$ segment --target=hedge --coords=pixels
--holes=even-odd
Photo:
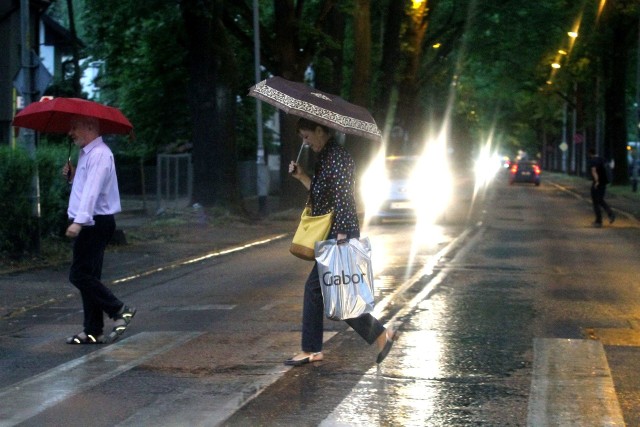
[[[35,162],[24,149],[0,145],[0,253],[18,258],[35,251],[33,245],[34,233],[39,233],[41,238],[58,238],[62,236],[66,227],[66,211],[69,187],[61,173],[62,168],[67,158],[67,147],[41,145],[37,148]],[[32,195],[32,182],[37,165],[40,194],[40,219],[33,213]]]

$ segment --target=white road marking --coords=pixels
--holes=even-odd
[[[621,426],[625,425],[602,343],[596,340],[536,338],[534,342],[534,359],[531,390],[529,401],[527,425],[532,426]]]
[[[225,397],[219,395],[213,396],[196,389],[189,388],[165,396],[161,396],[152,404],[140,409],[129,418],[119,423],[114,427],[135,427],[140,426],[169,427],[180,426],[203,427],[210,427],[218,425],[228,418],[249,400],[256,396],[281,377],[288,369],[283,365],[278,365],[265,372],[261,372],[243,391],[232,393]]]
[[[283,302],[281,301],[274,301],[274,302],[267,304],[260,308],[260,310],[265,311],[269,311],[278,306],[279,305],[283,304]]]
[[[138,426],[171,427],[175,426],[210,427],[221,425],[239,409],[259,395],[284,375],[289,370],[295,368],[278,363],[274,365],[265,363],[263,367],[252,369],[251,376],[232,381],[224,387],[230,390],[240,386],[236,390],[221,394],[211,394],[195,388],[191,388],[160,397],[154,402],[139,410],[129,418],[119,423],[116,427],[133,427]],[[323,337],[325,343],[338,333],[337,332],[325,331]],[[266,348],[270,347],[269,339],[262,340]]]
[[[0,391],[0,427],[16,425],[38,414],[71,396],[93,387],[137,366],[161,353],[165,352],[202,334],[202,332],[143,332],[66,363],[8,387]]]
[[[182,306],[178,307],[174,306],[170,307],[162,307],[158,309],[161,311],[165,311],[169,312],[176,311],[198,311],[221,310],[232,310],[238,305],[232,304],[209,304],[207,305],[198,305]]]
[[[118,279],[112,281],[111,284],[116,284],[130,281],[164,271],[170,270],[187,265],[192,264],[226,255],[272,242],[288,236],[290,234],[286,233],[284,234],[280,234],[269,238],[254,242],[223,250],[208,253],[204,255],[172,263],[156,268],[140,273]]]

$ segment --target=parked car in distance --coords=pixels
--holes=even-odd
[[[532,183],[539,187],[540,184],[540,178],[541,170],[537,162],[533,161],[527,161],[523,160],[512,164],[510,171],[510,184],[519,183]]]

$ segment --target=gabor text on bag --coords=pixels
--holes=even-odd
[[[328,271],[323,274],[323,283],[325,286],[342,285],[342,284],[347,285],[352,283],[357,284],[365,281],[364,276],[367,274],[363,273],[359,274],[355,273],[351,275],[347,274],[343,271],[341,275],[333,275],[333,272]]]

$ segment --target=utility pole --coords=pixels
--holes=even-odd
[[[34,64],[32,58],[32,44],[30,26],[30,19],[29,0],[20,0],[20,7],[21,37],[21,67],[24,74],[24,90],[22,94],[25,107],[33,102],[34,88]],[[36,253],[40,253],[40,202],[39,179],[36,158],[36,138],[35,131],[31,129],[21,128],[20,133],[20,139],[21,143],[34,163],[34,173],[32,180],[30,199],[32,207],[32,216],[36,225],[33,229],[31,237],[31,249]]]
[[[262,105],[260,100],[256,99],[256,115],[257,145],[257,156],[256,160],[257,172],[257,188],[259,211],[260,216],[266,216],[267,212],[267,200],[269,184],[269,172],[266,162],[264,145],[263,140],[263,132]],[[260,40],[259,17],[259,11],[258,0],[253,0],[253,16],[254,38],[254,59],[255,83],[261,82],[260,61]]]
[[[561,169],[563,173],[567,174],[567,152],[568,148],[567,139],[567,115],[568,103],[566,99],[563,106],[562,136],[562,142],[560,145],[560,149],[562,153],[561,164]]]
[[[638,39],[637,48],[636,81],[636,97],[635,101],[636,107],[636,128],[637,134],[635,147],[633,147],[632,166],[632,191],[637,193],[638,179],[638,164],[639,155],[638,151],[640,148],[640,17],[638,20]]]

